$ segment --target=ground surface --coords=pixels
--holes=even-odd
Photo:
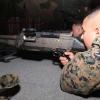
[[[86,100],[84,99],[91,100],[100,100],[100,92],[94,93],[96,94],[89,96],[91,97],[85,98],[78,96],[76,96],[72,94],[65,93],[60,90],[59,81],[61,72],[61,68],[57,65],[53,65],[51,60],[46,57],[44,59],[38,60],[37,61],[36,56],[35,54],[35,59],[27,59],[17,58],[12,60],[12,61],[8,63],[0,62],[0,75],[6,74],[9,73],[15,73],[19,75],[20,81],[20,85],[13,89],[8,92],[8,95],[13,95],[12,99],[10,100]],[[45,55],[43,54],[44,55],[39,55],[42,57]],[[39,57],[38,55],[37,58]],[[10,92],[13,91],[12,93]]]

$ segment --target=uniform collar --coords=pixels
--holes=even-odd
[[[100,37],[96,38],[95,38],[92,44],[93,48],[95,46],[98,46],[100,49]]]

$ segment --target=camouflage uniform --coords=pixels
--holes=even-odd
[[[10,98],[9,97],[1,96],[0,95],[0,100],[10,100]]]
[[[11,74],[5,74],[7,75],[2,75],[0,78],[0,93],[7,92],[5,91],[9,92],[7,90],[12,88],[18,85],[19,83],[19,79],[17,75]],[[1,96],[0,94],[0,100],[8,100],[12,97],[8,96],[3,96],[5,95]]]
[[[98,38],[96,38],[93,42],[92,47],[88,50],[84,52],[80,52],[75,55],[75,59],[72,60],[68,62],[69,63],[65,65],[62,71],[61,77],[60,79],[60,83],[61,89],[65,92],[67,92],[79,95],[88,95],[92,92],[96,90],[100,89],[100,37]]]

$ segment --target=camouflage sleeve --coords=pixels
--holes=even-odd
[[[87,95],[91,92],[95,90],[100,88],[99,86],[100,82],[100,61],[93,57],[91,51],[87,51],[85,52],[81,52],[76,54],[75,59],[71,60],[73,61],[68,61],[70,62],[66,65],[64,67],[62,71],[60,82],[61,89],[66,92],[83,95]]]

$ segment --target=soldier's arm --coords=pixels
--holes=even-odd
[[[64,66],[61,77],[61,89],[64,91],[76,94],[87,95],[91,92],[94,91],[98,84],[100,84],[100,78],[98,78],[100,75],[100,68],[98,71],[98,66],[97,62],[93,56],[92,55],[91,49],[90,51],[83,52],[79,53],[76,54],[74,59],[71,60]],[[100,62],[99,63],[100,65]]]

